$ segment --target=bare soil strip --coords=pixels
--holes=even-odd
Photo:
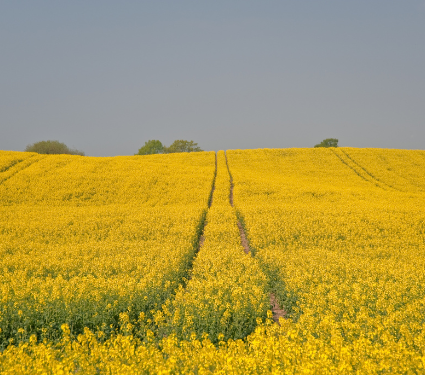
[[[241,243],[244,249],[244,251],[247,255],[248,254],[250,253],[249,244],[247,239],[243,228],[241,223],[238,220],[237,225],[239,229],[241,239]]]
[[[245,253],[248,254],[250,253],[249,243],[247,239],[245,234],[244,229],[240,221],[238,219],[237,225],[240,233],[241,241]],[[234,189],[233,179],[229,169],[227,158],[227,155],[225,154],[226,165],[229,173],[230,181],[229,204],[233,207],[234,207],[233,196],[233,187]]]
[[[285,310],[282,308],[280,308],[275,296],[272,292],[270,295],[270,302],[272,309],[273,316],[273,320],[279,324],[279,318],[287,318],[287,314]]]
[[[285,310],[279,306],[279,305],[274,294],[272,292],[270,295],[270,300],[271,310],[273,314],[273,319],[276,323],[280,324],[279,322],[279,318],[287,318],[287,314]],[[240,221],[238,219],[237,225],[239,229],[241,239],[241,243],[243,247],[246,254],[250,253],[249,243],[246,236],[244,229]],[[229,201],[231,206],[234,207],[233,194],[233,189],[234,187],[232,175],[231,176],[226,153],[225,157],[227,168],[229,173],[230,181],[230,186]]]
[[[201,235],[199,239],[198,250],[197,249],[198,253],[201,247],[202,247],[205,240],[205,236],[202,234]],[[202,233],[204,232],[204,230],[207,224],[207,223],[205,220],[203,231]]]
[[[229,198],[229,202],[232,207],[234,207],[233,196],[233,189],[234,187],[232,175],[231,175],[229,167],[227,158],[227,154],[225,152],[225,156],[226,164],[228,170],[230,181],[230,187]]]

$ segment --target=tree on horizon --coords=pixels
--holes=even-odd
[[[156,154],[160,154],[164,152],[164,147],[162,143],[158,140],[150,140],[146,142],[145,141],[145,145],[141,147],[136,155],[145,155]]]
[[[41,154],[67,154],[84,156],[86,154],[79,150],[74,149],[70,149],[67,145],[56,140],[48,140],[46,141],[40,141],[33,144],[26,145],[25,152],[35,152]]]
[[[324,139],[321,143],[315,145],[314,148],[323,147],[338,147],[338,139],[332,138],[326,138],[328,139]]]
[[[164,150],[165,153],[170,153],[191,152],[198,152],[203,151],[198,145],[198,144],[191,140],[192,141],[182,140],[175,140],[169,147],[165,147]]]

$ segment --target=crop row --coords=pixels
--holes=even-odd
[[[257,323],[257,318],[265,319],[269,306],[266,278],[255,259],[245,254],[242,246],[235,212],[229,202],[230,180],[223,150],[219,151],[217,157],[217,174],[212,205],[207,214],[206,225],[203,235],[205,240],[195,260],[186,288],[181,288],[166,308],[165,318],[170,329],[180,339],[190,339],[194,333],[199,340],[206,333],[213,342],[244,338],[253,331]]]

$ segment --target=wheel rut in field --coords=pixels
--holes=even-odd
[[[243,227],[240,221],[238,219],[237,224],[239,231],[242,245],[246,254],[250,253],[249,243],[246,237],[246,235]],[[227,154],[225,154],[226,165],[228,170],[230,181],[229,204],[233,207],[234,207],[233,195],[233,191],[234,185],[232,175],[231,175],[229,167],[227,158]]]
[[[332,153],[344,164],[349,168],[356,174],[365,181],[374,185],[384,190],[387,190],[379,184],[378,181],[375,180],[368,175],[367,174],[367,178],[355,167],[349,164],[349,162],[347,161],[340,155],[334,150],[331,149]],[[353,161],[349,158],[350,162],[352,162]]]
[[[273,320],[279,325],[279,318],[288,318],[288,314],[284,309],[280,307],[278,302],[274,293],[270,293],[270,303],[271,309],[273,316]],[[246,254],[253,254],[250,250],[249,242],[246,236],[245,231],[242,224],[238,218],[237,224],[240,234],[241,239],[241,243],[243,247]],[[228,163],[227,154],[225,154],[226,165],[227,167],[230,179],[230,183],[229,202],[232,207],[234,207],[234,199],[233,190],[234,186],[233,179]]]
[[[12,172],[7,176],[6,176],[2,179],[0,179],[0,185],[14,176],[18,173],[26,169],[31,166],[31,165],[44,159],[46,156],[39,157],[37,158],[33,155],[22,161],[15,163],[11,165],[6,169],[1,172],[3,173]]]
[[[383,181],[382,181],[376,177],[371,173],[368,170],[355,160],[346,152],[344,150],[340,149],[339,151],[343,154],[344,154],[347,159],[348,159],[359,168],[364,171],[367,175],[375,181],[380,184],[382,184],[392,189],[399,191],[401,191],[401,190]]]
[[[277,301],[276,297],[274,293],[271,293],[270,296],[270,304],[272,308],[273,318],[274,321],[279,324],[279,319],[282,318],[287,318],[287,313],[282,307],[281,309]]]
[[[11,161],[8,165],[4,166],[1,170],[0,168],[0,173],[3,173],[7,171],[16,165],[24,161],[26,159],[21,159],[23,160],[15,160]]]
[[[204,243],[205,239],[205,229],[208,223],[206,218],[208,211],[211,207],[213,201],[213,197],[215,189],[215,185],[217,174],[217,153],[215,153],[215,168],[213,180],[209,198],[208,203],[208,209],[205,211],[200,223],[200,227],[199,236],[197,242],[197,247],[193,255],[193,256],[188,265],[187,272],[187,279],[190,280],[191,278],[191,271],[193,267],[193,264],[196,258]]]

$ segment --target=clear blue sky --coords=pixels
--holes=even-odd
[[[12,0],[0,2],[0,150],[23,150],[27,144],[46,139],[58,140],[94,156],[133,155],[148,139],[160,139],[166,146],[176,139],[195,140],[204,150],[289,147],[310,147],[328,137],[338,138],[340,146],[425,149],[425,0],[279,1],[260,0],[159,1],[29,1]]]

